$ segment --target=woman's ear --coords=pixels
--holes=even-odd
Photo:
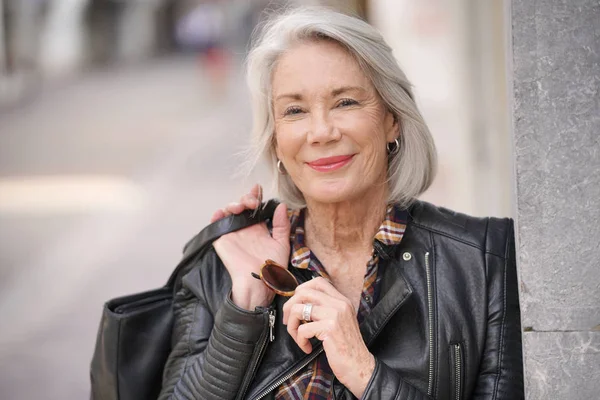
[[[400,122],[398,117],[391,111],[387,110],[384,123],[385,124],[386,140],[389,143],[393,142],[395,139],[399,139],[400,133]]]

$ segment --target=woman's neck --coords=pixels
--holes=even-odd
[[[387,205],[387,185],[382,185],[380,190],[372,190],[364,196],[351,201],[346,201],[338,203],[321,203],[307,199],[307,210],[305,222],[306,239],[309,249],[318,248],[329,253],[346,254],[355,254],[359,252],[371,253],[373,238],[380,226],[385,216]]]

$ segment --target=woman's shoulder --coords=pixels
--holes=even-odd
[[[483,217],[476,217],[458,212],[423,201],[417,200],[409,208],[410,220],[409,224],[429,231],[435,235],[440,235],[464,244],[478,248],[483,251],[503,257],[506,253],[506,244],[513,236],[513,220],[509,218]]]

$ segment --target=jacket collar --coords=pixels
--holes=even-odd
[[[382,330],[393,314],[395,314],[411,295],[413,290],[410,284],[403,275],[400,263],[397,259],[393,258],[386,263],[381,290],[382,295],[373,310],[367,316],[360,327],[361,334],[368,347]]]

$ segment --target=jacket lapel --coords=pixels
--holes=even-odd
[[[393,258],[388,260],[381,283],[381,293],[380,298],[377,304],[371,312],[367,316],[361,325],[360,330],[363,338],[368,347],[378,335],[392,316],[397,312],[414,291],[402,273],[400,262]]]

